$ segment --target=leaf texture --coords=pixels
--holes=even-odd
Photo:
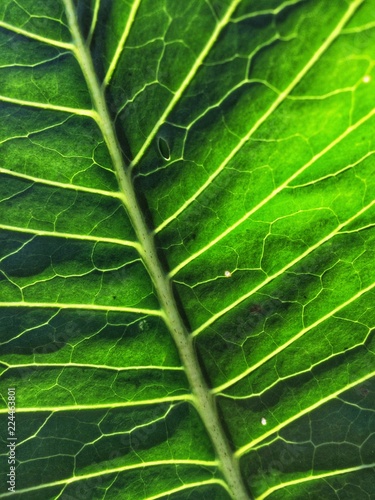
[[[375,0],[185,0],[1,0],[0,7],[0,329],[2,418],[0,499],[14,496],[9,478],[8,388],[16,388],[16,497],[21,500],[58,499],[193,500],[374,499],[375,434],[374,253]]]

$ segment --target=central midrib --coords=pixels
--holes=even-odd
[[[227,482],[230,493],[234,500],[246,500],[250,499],[240,473],[238,460],[234,455],[223,429],[219,418],[214,398],[207,385],[197,358],[192,339],[183,322],[174,297],[171,284],[158,258],[154,240],[147,227],[135,193],[131,179],[131,174],[127,171],[116,134],[107,107],[104,94],[96,76],[90,52],[82,37],[79,29],[75,11],[72,0],[64,0],[65,7],[74,45],[74,53],[79,63],[89,89],[96,114],[96,120],[100,128],[111,156],[122,195],[121,199],[132,223],[140,244],[140,254],[144,264],[153,282],[161,306],[163,319],[173,338],[177,348],[188,380],[192,391],[194,404],[207,431],[217,455],[219,466]]]

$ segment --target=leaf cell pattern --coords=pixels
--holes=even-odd
[[[7,419],[7,388],[16,387],[17,499],[195,499],[276,500],[308,498],[371,500],[375,495],[373,478],[375,462],[374,251],[375,2],[371,0],[263,0],[191,0],[180,2],[173,0],[1,0],[0,5],[0,326],[2,421]],[[1,435],[1,499],[12,496],[7,484],[7,435]]]

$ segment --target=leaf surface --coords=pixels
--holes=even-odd
[[[25,499],[259,499],[370,499],[374,494],[374,178],[374,86],[375,2],[371,0],[264,0],[187,0],[58,0],[2,0],[0,7],[0,325],[2,421],[8,424],[8,387],[16,390],[16,498]],[[14,437],[8,428],[2,435],[0,498],[10,497],[8,444]]]

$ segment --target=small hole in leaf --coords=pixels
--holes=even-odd
[[[159,137],[158,140],[158,146],[159,152],[161,155],[165,160],[169,160],[170,158],[170,149],[168,143],[163,137]]]

